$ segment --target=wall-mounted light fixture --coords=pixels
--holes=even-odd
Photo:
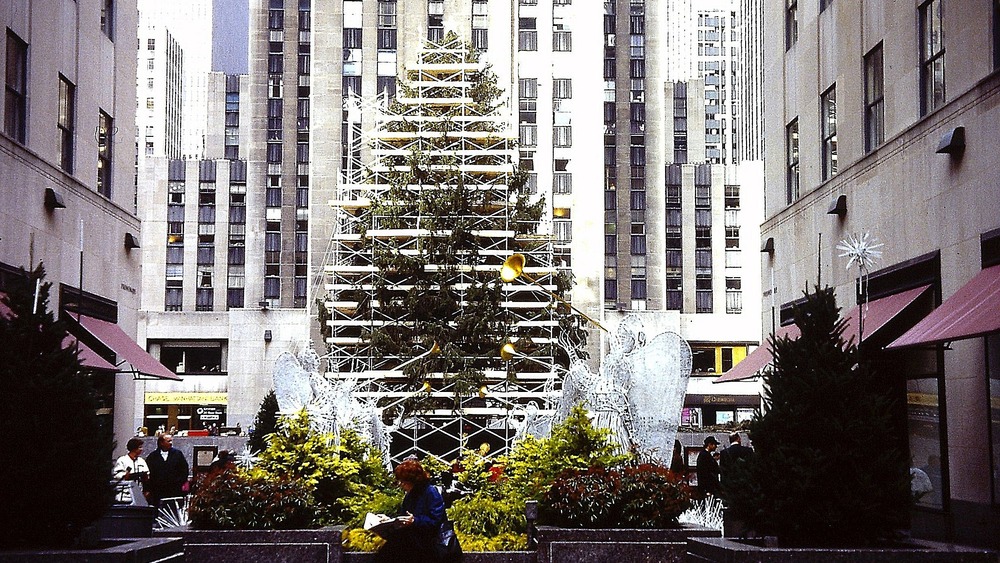
[[[267,342],[271,342],[273,338],[273,336],[272,331],[268,329],[264,331],[264,341]]]
[[[138,240],[132,233],[126,232],[124,236],[124,246],[126,250],[130,250],[136,248],[140,248]]]
[[[847,212],[847,200],[846,195],[842,194],[835,198],[828,209],[827,214],[837,215],[839,217],[844,217]]]
[[[266,300],[261,300],[263,301],[259,301],[258,305],[261,311],[267,311],[269,307],[269,302]]]
[[[761,252],[763,253],[774,254],[774,237],[768,237],[763,243],[761,248]]]
[[[46,209],[50,211],[57,209],[66,208],[63,197],[51,187],[46,187],[44,195],[44,204]]]
[[[965,128],[962,126],[958,126],[945,133],[942,137],[937,148],[936,153],[948,154],[954,156],[961,156],[965,149]]]

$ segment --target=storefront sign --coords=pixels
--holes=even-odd
[[[147,392],[145,395],[145,404],[172,404],[176,405],[185,404],[222,405],[228,404],[228,393],[222,393],[190,392],[188,393],[176,392]]]
[[[685,406],[727,406],[731,407],[735,406],[748,407],[759,407],[760,403],[760,397],[756,395],[687,395],[685,402]]]

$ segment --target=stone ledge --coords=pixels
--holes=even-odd
[[[65,550],[0,550],[0,563],[19,563],[25,561],[72,563],[179,563],[185,561],[184,543],[178,538],[142,538],[127,540],[105,540],[101,542],[102,547],[91,549]]]
[[[997,553],[984,549],[913,539],[898,547],[872,548],[833,548],[829,549],[809,548],[769,548],[725,538],[691,538],[688,542],[688,562],[743,563],[998,563]]]

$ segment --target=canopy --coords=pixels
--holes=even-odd
[[[153,378],[179,381],[182,380],[143,349],[116,324],[84,315],[79,315],[80,326],[131,366],[132,370],[122,370],[119,362],[119,371],[131,371],[138,377],[144,376]]]
[[[899,348],[965,339],[1000,332],[1000,264],[984,269],[980,272],[926,317],[892,343],[886,348]]]
[[[931,286],[925,285],[916,288],[883,297],[852,308],[845,317],[847,325],[842,336],[845,341],[853,340],[858,343],[859,324],[863,332],[862,342],[871,337],[928,290]],[[730,370],[715,380],[714,383],[720,383],[750,379],[756,376],[759,371],[771,363],[773,359],[769,341],[755,350]],[[776,338],[785,337],[797,339],[801,332],[795,324],[779,328],[775,335]]]

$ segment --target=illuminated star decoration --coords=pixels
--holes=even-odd
[[[249,445],[245,445],[242,451],[234,455],[237,465],[244,469],[252,469],[256,464],[259,461],[258,452],[252,451]]]
[[[849,257],[847,265],[848,270],[856,263],[860,271],[869,271],[874,264],[880,260],[882,252],[879,248],[883,246],[883,243],[878,243],[876,238],[870,236],[868,232],[860,236],[852,234],[846,239],[841,241],[835,248],[842,251],[839,257]]]

